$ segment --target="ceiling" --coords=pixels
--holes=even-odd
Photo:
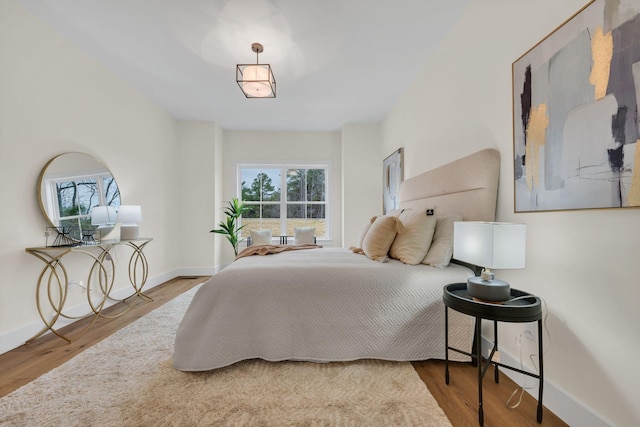
[[[427,63],[431,54],[459,18],[469,0],[61,0],[17,0],[25,7],[172,115],[178,119],[212,121],[228,130],[336,131],[347,123],[376,123],[382,119]],[[235,64],[256,62],[251,47],[253,41],[265,45],[259,62],[271,64],[277,83],[277,99],[246,99],[235,81]]]

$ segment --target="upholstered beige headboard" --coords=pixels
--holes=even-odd
[[[485,149],[470,155],[403,181],[400,187],[399,196],[399,208],[435,209],[437,216],[453,213],[461,214],[464,220],[479,221],[495,221],[500,162],[500,153],[494,149]]]

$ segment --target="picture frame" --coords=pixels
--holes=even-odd
[[[640,94],[640,9],[637,1],[624,0],[614,3],[601,0],[592,0],[551,33],[512,63],[514,178],[514,212],[521,212],[640,207],[640,150],[636,150],[640,136],[637,111]]]
[[[401,147],[395,151],[384,159],[383,164],[383,214],[387,214],[392,210],[398,208],[398,197],[400,185],[404,178],[404,169],[403,148]]]

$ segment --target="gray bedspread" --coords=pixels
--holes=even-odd
[[[376,262],[346,249],[332,248],[319,248],[261,256],[252,256],[239,259],[202,285],[194,297],[177,331],[173,359],[174,368],[186,371],[199,371],[220,368],[245,359],[259,358],[271,361],[296,360],[323,362],[371,358],[400,361],[444,358],[444,306],[442,302],[443,285],[464,281],[473,274],[469,269],[453,264],[443,270],[425,265],[409,266],[392,259],[389,263]],[[450,310],[450,344],[470,351],[473,331],[471,318]],[[453,351],[450,357],[454,360],[468,360]]]

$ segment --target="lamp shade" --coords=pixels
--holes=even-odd
[[[141,206],[137,205],[120,205],[118,212],[118,221],[123,225],[135,225],[139,224],[142,220]]]
[[[243,76],[242,89],[245,94],[252,97],[267,97],[271,96],[273,92],[270,85],[270,70],[264,66],[260,65],[251,65],[244,68],[242,75]]]
[[[97,226],[111,224],[111,225],[115,224],[116,220],[116,209],[112,206],[94,206],[91,211],[91,224]]]
[[[464,221],[454,223],[454,258],[474,265],[491,269],[520,269],[525,268],[526,234],[526,224],[491,222],[482,222]]]

